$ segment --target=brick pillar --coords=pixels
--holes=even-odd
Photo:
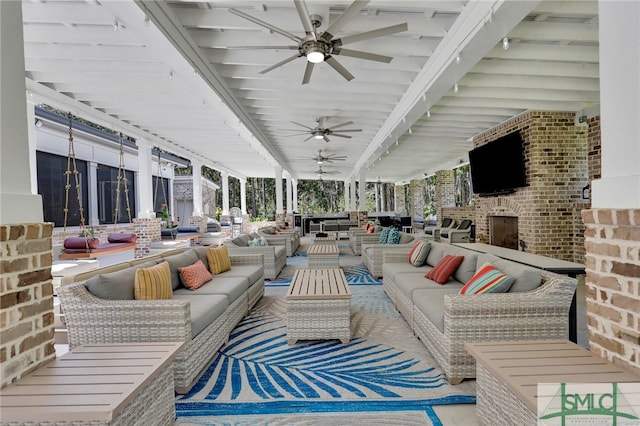
[[[443,218],[442,209],[448,207],[455,207],[455,178],[453,170],[441,170],[436,172],[436,213],[440,224]]]
[[[135,234],[137,235],[137,239],[135,253],[135,258],[142,258],[150,255],[150,251],[149,247],[151,243],[161,241],[161,218],[134,218],[133,221]]]
[[[425,199],[424,195],[425,185],[425,179],[420,179],[418,180],[412,180],[410,183],[410,192],[412,201],[411,206],[412,210],[408,213],[414,218],[424,218]]]
[[[636,209],[626,210],[592,209],[581,212],[585,224],[587,323],[591,351],[614,363],[627,366],[640,372],[640,210]]]
[[[45,363],[55,358],[54,339],[53,290],[51,276],[52,254],[52,223],[33,223],[17,225],[0,225],[0,247],[2,275],[0,281],[1,310],[0,315],[0,347],[1,383],[0,387],[4,387],[29,373]]]
[[[191,226],[197,226],[199,230],[199,232],[204,233],[206,232],[207,228],[207,217],[205,216],[191,216],[188,222],[190,227]]]
[[[275,216],[275,220],[276,224],[284,224],[284,223],[286,219],[286,214],[284,213],[276,213]]]

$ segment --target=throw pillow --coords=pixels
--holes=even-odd
[[[482,265],[475,274],[463,287],[460,291],[461,295],[468,294],[499,293],[507,292],[515,281],[515,279],[503,273],[490,263],[487,262]]]
[[[408,258],[409,263],[414,266],[419,267],[423,265],[431,248],[430,243],[420,241],[416,243],[409,253]]]
[[[374,233],[375,229],[375,227],[374,226],[370,226],[367,230],[367,233]]]
[[[385,244],[387,243],[388,235],[390,231],[390,228],[384,228],[380,233],[378,244]]]
[[[172,299],[172,290],[169,263],[165,261],[154,266],[147,268],[138,268],[136,271],[134,286],[134,296],[136,300],[168,299]]]
[[[115,233],[113,234],[109,234],[108,237],[108,242],[111,243],[132,243],[137,241],[137,235],[134,233]]]
[[[387,236],[386,244],[398,244],[400,239],[400,235],[399,231],[395,228],[391,228]]]
[[[178,269],[180,274],[180,278],[184,286],[191,290],[195,290],[200,287],[205,283],[209,281],[213,278],[211,273],[209,272],[207,268],[201,260],[197,260],[194,264],[189,266],[183,267]]]
[[[222,245],[214,248],[209,248],[207,252],[207,257],[209,265],[209,269],[211,273],[215,275],[227,271],[231,269],[231,264],[226,245]]]
[[[97,249],[99,246],[99,239],[92,237],[69,237],[65,239],[63,244],[65,249]]]
[[[464,256],[460,256],[446,255],[424,276],[440,284],[445,284],[464,260]]]
[[[258,245],[258,240],[256,239],[250,239],[248,243],[248,247],[257,247]]]
[[[262,235],[259,239],[259,243],[257,244],[261,247],[265,247],[268,246],[268,240],[263,236]]]

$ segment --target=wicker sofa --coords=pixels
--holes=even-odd
[[[206,254],[208,247],[195,247],[166,257],[156,256],[101,268],[83,275],[84,280],[59,288],[59,295],[66,322],[70,348],[92,343],[165,342],[187,342],[173,363],[175,391],[182,394],[188,392],[208,366],[219,348],[225,344],[231,331],[251,309],[264,293],[264,276],[262,255],[238,256],[230,254],[231,270],[215,275],[214,279],[194,291],[180,285],[177,268],[191,265],[199,260],[208,265]],[[133,300],[133,282],[136,268],[156,265],[165,260],[169,262],[173,292],[171,300]]]
[[[285,245],[249,246],[249,241],[261,237],[256,233],[246,234],[224,242],[228,248],[230,254],[241,255],[257,254],[263,256],[264,266],[264,278],[271,280],[276,279],[278,275],[285,266],[287,257],[286,249]]]
[[[294,255],[300,244],[300,235],[297,231],[293,232],[282,232],[278,230],[276,226],[267,226],[269,227],[258,228],[257,235],[265,237],[269,245],[280,245],[285,246],[287,256],[290,257]]]
[[[431,247],[424,266],[418,267],[413,266],[407,262],[408,251],[385,251],[383,265],[383,288],[414,332],[421,340],[437,361],[452,384],[460,383],[464,378],[474,378],[476,374],[474,358],[465,351],[464,344],[468,342],[511,340],[566,339],[568,335],[568,324],[569,310],[577,282],[575,278],[556,274],[444,243],[431,242]],[[473,295],[460,295],[459,291],[484,262],[489,262],[501,271],[516,279],[508,292]],[[425,278],[425,273],[446,255],[461,255],[465,258],[452,277],[444,286]]]
[[[383,276],[383,254],[388,251],[398,251],[405,253],[409,250],[416,244],[416,240],[425,240],[424,235],[412,234],[399,231],[400,237],[398,244],[381,244],[377,242],[373,244],[362,244],[361,250],[362,260],[364,264],[375,279]]]

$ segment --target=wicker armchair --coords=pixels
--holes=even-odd
[[[577,285],[577,279],[542,270],[541,275],[541,285],[534,290],[526,292],[496,293],[473,295],[446,294],[439,296],[444,298],[444,324],[442,332],[415,303],[420,297],[435,299],[430,289],[414,289],[410,299],[400,290],[396,282],[385,274],[384,289],[407,320],[410,326],[442,368],[451,384],[460,383],[463,379],[476,377],[475,359],[465,351],[464,344],[468,342],[510,340],[566,339],[568,335],[568,322],[570,305]],[[384,263],[407,263],[407,251],[390,251],[384,253]],[[404,276],[407,274],[397,274],[397,278]]]
[[[374,244],[378,242],[382,228],[381,226],[375,224],[374,233],[369,233],[365,231],[360,232],[358,231],[350,232],[349,239],[350,245],[355,255],[361,255],[361,250],[362,244]],[[352,228],[352,230],[358,229],[360,228]]]
[[[440,230],[440,241],[448,243],[456,243],[469,242],[471,233],[471,228],[473,221],[465,219],[461,221],[457,228],[444,228]]]
[[[384,253],[391,252],[397,252],[405,254],[404,258],[406,261],[408,253],[414,246],[418,240],[422,240],[427,241],[423,235],[401,233],[401,240],[399,244],[380,244],[376,242],[375,244],[363,244],[361,248],[362,259],[364,264],[375,279],[383,276],[383,265]]]
[[[274,234],[274,227],[268,227],[266,228],[260,228],[257,232],[261,237],[265,237],[269,245],[282,245],[286,247],[286,252],[288,257],[293,256],[298,248],[300,243],[300,239],[296,232],[288,233]]]
[[[192,336],[191,311],[190,301],[182,299],[156,300],[112,300],[98,298],[88,291],[84,280],[60,288],[59,293],[67,324],[69,344],[71,349],[83,344],[98,343],[173,342],[186,342],[173,364],[175,388],[177,393],[186,393],[197,380],[201,373],[209,364],[216,351],[225,344],[232,329],[249,311],[262,295],[264,286],[256,284],[249,289],[246,296],[240,297],[228,307],[223,313],[196,336]],[[231,256],[232,267],[249,264],[262,264],[262,255]]]

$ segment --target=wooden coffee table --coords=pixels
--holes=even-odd
[[[309,269],[330,269],[339,268],[339,247],[335,244],[314,244],[307,249],[308,265]]]
[[[351,293],[346,282],[344,272],[340,269],[300,269],[295,272],[286,295],[287,315],[287,337],[289,345],[293,345],[299,340],[325,340],[338,339],[343,343],[347,343],[351,340],[350,317]]]

